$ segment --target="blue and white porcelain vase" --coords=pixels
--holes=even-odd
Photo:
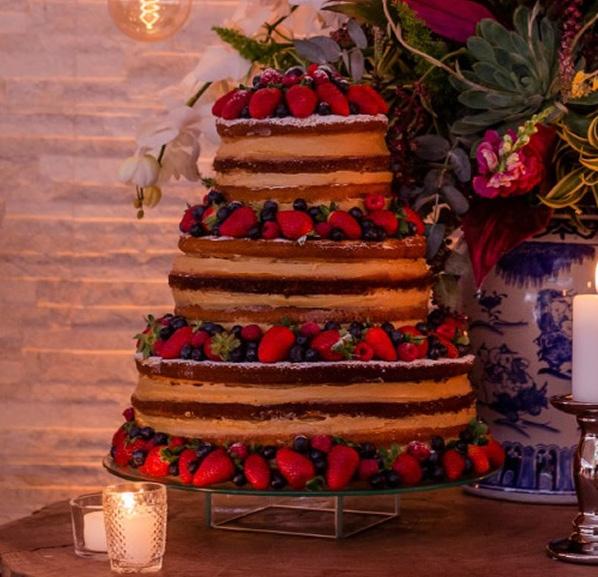
[[[482,289],[477,294],[471,289],[465,307],[470,319],[470,334],[477,361],[472,377],[478,392],[478,408],[480,416],[488,423],[494,436],[504,444],[507,455],[504,467],[499,473],[469,489],[472,493],[509,500],[558,503],[575,503],[576,499],[572,470],[574,451],[579,438],[575,419],[553,408],[548,400],[553,396],[569,393],[571,389],[572,331],[572,296],[593,291],[598,241],[597,229],[583,237],[564,222],[554,221],[545,234],[523,244],[503,257],[484,282]]]

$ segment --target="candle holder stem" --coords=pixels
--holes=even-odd
[[[558,410],[575,415],[581,430],[581,434],[574,462],[574,476],[579,508],[579,513],[573,521],[574,530],[568,538],[552,541],[547,546],[547,553],[553,558],[563,561],[585,564],[598,564],[598,404],[573,401],[570,395],[552,397],[551,402]]]

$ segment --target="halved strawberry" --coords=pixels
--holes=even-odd
[[[347,239],[354,240],[360,239],[362,234],[362,230],[357,220],[346,211],[338,210],[331,212],[328,218],[328,223],[334,228],[338,228],[342,230]]]
[[[276,217],[277,222],[281,230],[283,235],[286,239],[295,240],[307,235],[313,231],[313,222],[310,216],[306,213],[302,211],[292,210],[286,210],[284,211],[278,211]]]
[[[192,482],[194,486],[200,487],[204,487],[228,481],[233,477],[235,470],[234,463],[228,455],[225,450],[221,448],[217,448],[208,454],[203,460],[194,475]]]
[[[334,329],[322,331],[311,340],[310,347],[315,350],[316,350],[321,358],[327,361],[341,361],[344,357],[342,353],[333,349],[333,347],[337,346],[341,339],[340,331]]]
[[[328,455],[328,467],[326,473],[326,482],[330,490],[339,490],[346,487],[353,477],[359,466],[359,455],[354,448],[339,444],[334,446]]]
[[[374,352],[375,358],[387,361],[397,361],[397,352],[388,334],[381,327],[370,327],[365,333],[365,342],[371,346]]]
[[[265,363],[271,363],[283,361],[287,359],[291,349],[295,343],[295,336],[292,330],[285,326],[273,326],[265,332],[258,347],[258,361]]]
[[[350,114],[350,110],[348,101],[344,94],[331,82],[330,83],[327,75],[324,71],[323,73],[326,77],[325,81],[323,78],[319,83],[316,78],[316,92],[321,102],[326,102],[330,107],[333,114],[344,116],[348,116]]]
[[[282,99],[282,91],[278,88],[259,88],[252,96],[249,103],[249,112],[252,118],[263,119],[272,116],[277,107],[280,103]]]
[[[309,458],[291,449],[285,447],[278,450],[276,454],[276,463],[280,472],[287,481],[292,489],[299,490],[303,489],[307,483],[315,476],[315,469],[313,464]]]
[[[237,87],[222,96],[215,101],[212,107],[211,111],[213,115],[217,117],[221,117],[223,109],[226,104],[239,90]]]
[[[318,98],[315,92],[307,86],[296,84],[287,89],[285,96],[287,106],[292,115],[297,118],[304,118],[310,116],[314,112],[318,102]]]
[[[163,359],[172,359],[179,358],[182,348],[186,345],[191,343],[193,332],[191,326],[185,326],[178,329],[165,341],[156,341],[155,349]]]
[[[266,459],[261,455],[255,453],[248,456],[243,464],[245,476],[253,489],[264,490],[269,487],[270,479],[270,468]]]
[[[229,236],[235,238],[242,238],[247,236],[249,232],[257,223],[257,217],[253,209],[247,206],[241,206],[232,212],[220,226],[219,228],[221,236]]]
[[[421,482],[423,476],[423,472],[419,461],[413,456],[407,453],[401,453],[395,460],[391,468],[399,475],[402,484],[406,486],[414,486]]]
[[[388,236],[392,236],[396,234],[399,224],[395,213],[389,210],[382,209],[373,211],[368,214],[368,218],[377,225],[384,229]]]
[[[358,107],[359,113],[369,115],[375,115],[379,113],[379,104],[378,99],[374,97],[366,85],[351,85],[347,92],[347,97],[350,103],[352,103]]]
[[[225,119],[235,119],[240,118],[242,110],[249,104],[251,93],[249,90],[238,90],[223,104],[220,116]]]

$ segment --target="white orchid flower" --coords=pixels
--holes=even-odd
[[[155,157],[142,149],[140,149],[132,156],[128,158],[121,164],[118,174],[121,181],[127,184],[133,184],[139,187],[147,187],[153,185],[157,182],[160,172],[160,165]]]
[[[214,82],[227,79],[236,80],[241,80],[248,74],[252,65],[250,61],[242,57],[238,52],[228,45],[220,44],[214,44],[206,48],[202,54],[199,61],[194,70],[190,73],[188,81],[193,79],[196,82]]]
[[[298,8],[286,19],[281,27],[284,34],[293,38],[305,38],[326,33],[332,29],[339,27],[341,23],[347,20],[345,16],[328,11],[320,10],[327,0],[291,0],[290,4],[294,5]]]
[[[242,0],[238,5],[235,11],[230,18],[224,22],[224,27],[236,29],[240,31],[247,36],[254,37],[259,36],[259,32],[265,32],[265,24],[275,21],[278,17],[283,15],[279,7],[274,4],[281,4],[275,0],[265,0],[260,2],[256,2],[251,0]],[[288,13],[288,4],[286,7]]]

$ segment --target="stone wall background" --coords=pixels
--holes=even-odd
[[[187,183],[170,185],[160,206],[138,222],[131,204],[131,190],[115,180],[120,161],[133,151],[133,134],[141,118],[161,108],[156,91],[180,80],[194,65],[202,49],[215,39],[210,27],[228,17],[237,5],[235,0],[195,0],[190,20],[175,37],[160,43],[137,43],[118,31],[109,18],[105,0],[0,0],[0,496],[0,523],[31,512],[46,503],[94,490],[112,480],[99,465],[135,384],[132,335],[140,328],[143,314],[172,308],[166,277],[176,246],[178,221],[184,201],[199,193],[198,187]]]

